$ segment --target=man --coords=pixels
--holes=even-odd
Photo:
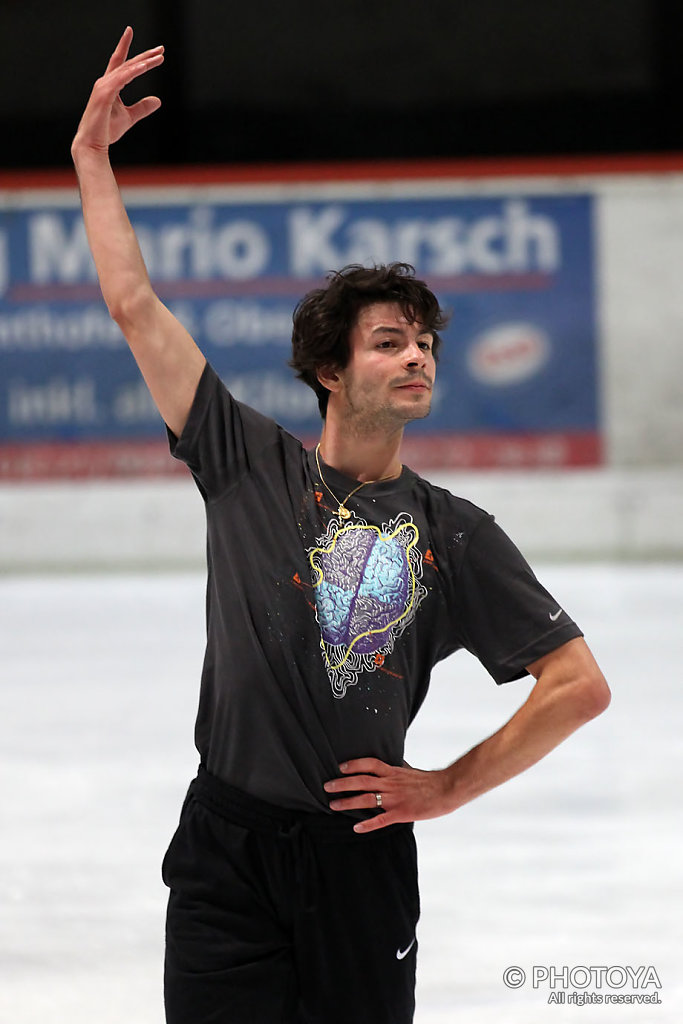
[[[161,104],[154,96],[126,108],[118,97],[123,86],[164,61],[161,46],[128,60],[133,31],[127,28],[87,106],[72,147],[81,189],[86,228],[107,306],[125,335],[169,431],[173,454],[187,462],[206,502],[208,539],[207,643],[196,732],[202,767],[189,792],[163,867],[169,897],[165,994],[169,1024],[342,1024],[406,1024],[413,1018],[418,893],[412,822],[447,814],[532,765],[609,703],[609,690],[577,626],[537,581],[519,553],[486,513],[426,482],[400,463],[403,426],[429,412],[442,316],[432,292],[405,266],[346,268],[300,302],[294,316],[292,365],[317,394],[324,420],[320,444],[310,453],[272,421],[232,399],[189,335],[154,294],[109,163],[108,146]],[[425,696],[432,665],[463,646],[475,654],[499,683],[530,673],[538,680],[525,704],[499,731],[442,770],[421,771],[402,761],[405,732]]]

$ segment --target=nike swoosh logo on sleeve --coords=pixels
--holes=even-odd
[[[399,961],[405,958],[413,946],[416,940],[416,936],[414,936],[412,940],[408,946],[403,951],[399,949],[396,952],[396,957]]]

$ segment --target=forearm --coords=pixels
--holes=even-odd
[[[80,143],[77,135],[72,146],[72,155],[79,182],[85,227],[104,299],[112,317],[123,326],[132,306],[146,300],[153,300],[153,293],[140,248],[128,216],[106,151],[99,151]]]
[[[601,675],[591,674],[558,685],[556,680],[541,677],[524,704],[500,730],[477,745],[443,771],[446,803],[450,812],[514,777],[538,762],[580,727],[603,711],[609,702],[609,690]]]

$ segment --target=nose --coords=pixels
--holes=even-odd
[[[408,367],[413,368],[426,366],[427,351],[419,346],[418,341],[412,341],[407,344],[404,354],[404,364]]]

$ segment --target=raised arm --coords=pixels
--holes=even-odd
[[[95,84],[72,144],[72,155],[79,181],[85,226],[104,298],[110,313],[123,332],[163,419],[177,436],[182,433],[205,362],[204,356],[186,329],[161,302],[153,291],[137,240],[123,204],[109,159],[109,147],[124,135],[129,128],[158,109],[162,103],[157,97],[149,96],[127,108],[120,99],[121,90],[136,78],[164,61],[163,47],[159,46],[132,58],[128,57],[134,31],[127,27],[103,75]]]

